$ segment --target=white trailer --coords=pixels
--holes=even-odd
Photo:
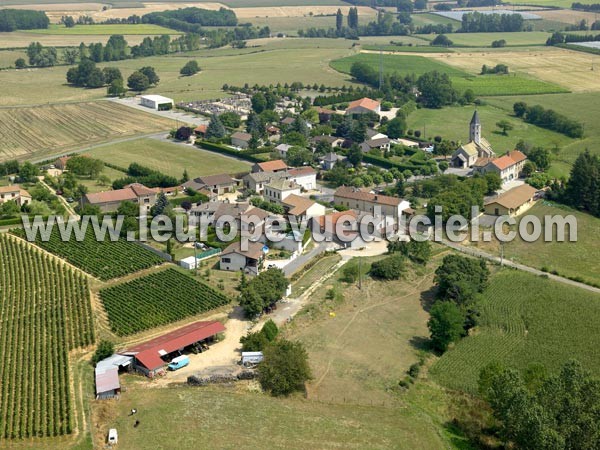
[[[257,352],[242,352],[242,359],[241,361],[243,366],[252,366],[257,364],[263,361],[263,353],[259,351]]]

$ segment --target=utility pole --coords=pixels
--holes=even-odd
[[[380,49],[379,68],[379,89],[381,92],[383,85],[383,53],[382,48],[380,45]]]
[[[360,291],[362,288],[362,258],[360,257],[358,257],[359,261],[359,283],[358,287]]]

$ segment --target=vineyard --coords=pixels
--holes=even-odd
[[[541,363],[551,370],[556,369],[571,357],[577,359],[596,374],[600,374],[600,354],[596,351],[600,343],[600,337],[596,331],[600,313],[600,295],[529,274],[508,270],[504,270],[495,275],[486,291],[480,309],[481,313],[479,330],[461,341],[444,355],[432,368],[431,375],[448,388],[476,392],[478,375],[482,367],[491,362],[499,362],[505,365],[525,369],[531,363]]]
[[[75,271],[31,246],[6,235],[0,235],[0,448],[2,439],[55,436],[72,433],[73,405],[70,389],[68,351],[73,349],[93,344],[94,336],[88,285],[86,276]]]
[[[229,303],[230,299],[225,295],[177,270],[172,268],[101,290],[100,295],[104,307],[107,312],[112,331],[118,335],[123,336],[128,335],[177,321],[187,317],[206,312]]]
[[[64,259],[75,266],[92,275],[102,280],[107,280],[119,277],[158,265],[164,262],[162,258],[137,244],[123,239],[113,242],[107,239],[100,242],[96,240],[91,225],[87,230],[85,238],[82,242],[61,240],[58,228],[54,227],[50,238],[47,242],[43,242],[38,235],[35,244],[52,253]],[[24,231],[20,229],[11,231],[19,236],[24,238]]]

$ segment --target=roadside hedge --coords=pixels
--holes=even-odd
[[[246,160],[252,162],[261,162],[263,160],[254,155],[256,151],[241,150],[239,151],[222,145],[209,142],[205,141],[197,141],[196,145],[203,149],[226,155],[233,156],[237,158]]]

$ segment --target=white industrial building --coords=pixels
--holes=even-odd
[[[168,110],[172,109],[174,105],[173,99],[158,95],[145,95],[141,97],[140,105],[159,111]]]

